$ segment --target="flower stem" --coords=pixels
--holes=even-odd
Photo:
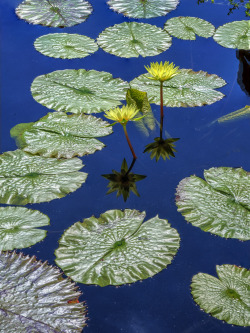
[[[128,135],[126,127],[126,125],[123,125],[124,132],[129,146],[134,159],[137,159],[137,156],[136,156],[131,143],[129,138]]]
[[[160,137],[162,140],[163,124],[164,113],[163,110],[163,81],[160,81],[160,99],[161,115],[160,130]]]

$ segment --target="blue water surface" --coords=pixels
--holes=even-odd
[[[175,191],[180,180],[193,174],[203,177],[203,169],[222,166],[241,167],[250,172],[250,120],[246,119],[220,124],[212,122],[219,117],[250,104],[249,98],[241,89],[237,81],[239,61],[236,57],[236,50],[221,47],[211,38],[207,39],[198,37],[196,41],[185,41],[174,38],[172,48],[155,57],[123,59],[109,54],[100,49],[94,54],[84,59],[68,60],[49,58],[37,52],[33,46],[34,40],[41,35],[53,32],[79,33],[94,38],[107,27],[126,21],[134,21],[110,10],[104,0],[90,0],[94,9],[93,13],[84,23],[70,28],[58,29],[29,24],[17,18],[14,9],[20,4],[21,0],[0,0],[2,57],[1,62],[2,89],[1,104],[1,152],[17,149],[14,140],[10,138],[10,129],[18,123],[35,121],[47,114],[48,110],[33,99],[30,92],[30,85],[36,76],[62,69],[76,69],[80,68],[111,72],[114,76],[128,81],[145,72],[144,66],[153,61],[170,61],[183,68],[191,68],[196,71],[201,70],[220,75],[228,84],[219,90],[227,95],[220,101],[208,106],[189,108],[165,108],[164,126],[169,136],[178,137],[176,158],[156,163],[148,154],[143,154],[144,147],[159,135],[158,130],[151,132],[147,138],[132,124],[128,124],[128,130],[138,158],[133,170],[148,177],[137,183],[140,198],[132,194],[126,203],[114,194],[106,195],[108,181],[100,175],[111,173],[112,169],[119,170],[124,156],[130,163],[131,155],[121,127],[116,124],[113,135],[101,139],[107,146],[101,151],[81,159],[85,165],[83,171],[89,174],[86,183],[80,189],[64,198],[47,203],[30,205],[28,207],[39,210],[50,217],[51,225],[48,229],[48,235],[44,241],[28,249],[21,250],[26,254],[36,255],[38,259],[54,264],[54,251],[58,246],[58,240],[66,229],[75,222],[92,215],[98,216],[109,209],[135,209],[147,212],[147,219],[159,214],[160,218],[168,219],[172,226],[178,230],[181,238],[181,246],[171,265],[153,278],[117,288],[111,286],[103,288],[78,284],[83,294],[81,300],[86,300],[88,307],[88,325],[83,331],[88,333],[249,333],[249,328],[232,326],[214,318],[201,311],[192,298],[190,288],[192,276],[200,272],[216,275],[216,265],[231,264],[248,268],[250,260],[249,242],[241,242],[233,239],[229,240],[206,233],[186,222],[177,209],[175,203]],[[163,17],[137,21],[150,23],[162,27],[167,19],[177,16],[195,16],[208,20],[217,27],[227,22],[245,19],[244,10],[237,10],[228,17],[228,6],[205,3],[198,6],[195,0],[182,0],[176,10]],[[151,105],[158,121],[160,113],[159,106]]]

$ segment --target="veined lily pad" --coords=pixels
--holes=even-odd
[[[222,265],[216,267],[217,272],[219,279],[207,274],[201,273],[198,274],[193,277],[191,286],[192,290],[192,294],[195,301],[205,312],[209,313],[218,319],[223,320],[230,324],[242,326],[250,326],[250,272],[249,270],[232,265]]]
[[[86,114],[101,112],[115,107],[121,104],[120,100],[124,100],[126,96],[126,92],[129,87],[128,83],[119,79],[113,79],[112,74],[105,72],[100,72],[93,70],[88,70],[81,69],[79,70],[61,70],[39,76],[33,81],[31,88],[32,95],[36,101],[49,108],[59,111],[65,111],[79,114],[80,113],[88,113]]]
[[[11,136],[15,138],[18,147],[32,154],[38,154],[46,157],[69,158],[76,156],[82,156],[88,154],[92,154],[96,151],[101,150],[105,145],[94,137],[106,136],[112,133],[112,127],[107,127],[110,123],[89,115],[82,114],[78,115],[68,115],[62,112],[57,113],[49,113],[38,121],[34,123],[20,124],[16,125],[11,131]]]
[[[79,188],[85,181],[87,177],[86,173],[79,172],[83,165],[80,159],[76,158],[65,160],[58,160],[54,158],[48,158],[37,156],[33,156],[21,150],[4,152],[0,157],[0,203],[8,204],[23,205],[30,203],[37,203],[50,201],[54,199],[63,197]]]
[[[140,56],[144,57],[157,55],[168,49],[171,45],[172,38],[164,31],[160,28],[156,26],[148,24],[143,23],[131,22],[123,22],[123,23],[115,25],[106,29],[101,33],[97,39],[98,45],[105,51],[114,55],[125,58],[136,57]]]
[[[84,304],[77,301],[81,294],[73,283],[68,279],[63,279],[61,273],[57,268],[50,266],[45,262],[37,261],[35,257],[31,257],[9,252],[0,253],[0,291],[1,295],[0,304],[0,331],[8,333],[26,332],[61,333],[80,333],[85,325],[86,317],[86,308]]]
[[[47,231],[37,228],[40,227],[49,225],[49,217],[36,210],[33,210],[22,207],[0,207],[0,251],[4,251],[24,248],[29,247],[44,239],[46,237]]]
[[[180,0],[157,0],[159,1],[151,0],[110,0],[107,2],[111,9],[126,16],[134,18],[150,18],[154,17],[163,16],[167,14],[176,8]]]
[[[59,242],[59,247],[55,252],[57,265],[62,268],[64,272],[74,280],[86,284],[96,284],[101,286],[112,285],[119,285],[145,279],[154,275],[170,264],[179,247],[180,238],[176,230],[171,228],[167,220],[161,219],[157,216],[142,224],[146,214],[135,210],[127,210],[123,211],[117,210],[110,210],[101,215],[100,218],[90,217],[82,222],[77,222],[65,231]]]
[[[163,82],[163,101],[165,106],[174,107],[189,107],[200,106],[213,103],[223,98],[225,96],[220,92],[213,89],[223,87],[226,83],[223,79],[213,74],[211,75],[203,71],[195,72],[190,69],[181,69],[179,74],[175,76],[171,79]],[[149,79],[147,74],[143,74],[131,81],[131,86],[132,88],[147,92],[148,96],[149,102],[160,105],[160,83],[161,82]]]
[[[70,27],[76,25],[85,21],[92,11],[92,7],[88,1],[84,0],[25,0],[17,7],[16,12],[19,18],[23,19],[30,23],[35,24],[40,24],[45,26],[56,27]]]
[[[250,174],[242,169],[237,169],[224,167],[214,168],[204,171],[205,180],[195,176],[183,179],[178,186],[176,200],[178,211],[182,213],[186,220],[204,231],[208,231],[219,236],[227,238],[236,238],[242,240],[250,240]]]
[[[171,35],[180,39],[189,40],[195,40],[197,35],[201,37],[207,38],[212,37],[215,31],[215,27],[210,23],[209,22],[199,18],[195,17],[185,17],[179,16],[181,17],[175,17],[170,19],[165,23],[164,30],[165,30]]]
[[[214,40],[222,46],[228,48],[250,50],[250,20],[244,20],[242,21],[237,21],[231,22],[219,27],[216,31],[214,36]]]
[[[68,59],[79,58],[83,58],[97,51],[98,47],[97,43],[92,39],[86,36],[77,34],[56,33],[54,34],[50,34],[44,35],[36,39],[34,43],[36,50],[46,56],[57,58]]]

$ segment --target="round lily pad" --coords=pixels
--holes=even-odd
[[[159,1],[151,0],[110,0],[107,2],[111,9],[126,16],[134,18],[150,18],[154,17],[163,16],[169,13],[170,11],[175,10],[180,0],[157,0]]]
[[[76,25],[85,21],[92,11],[92,7],[88,1],[84,0],[24,0],[16,9],[16,13],[20,19],[23,19],[32,24],[38,24],[46,26],[55,27],[70,27]]]
[[[97,51],[98,47],[97,43],[92,39],[86,36],[77,34],[57,33],[51,34],[44,35],[36,39],[34,43],[35,49],[44,55],[55,58],[69,59],[78,58],[83,58]]]
[[[57,265],[63,269],[64,273],[76,281],[87,284],[96,284],[101,286],[114,285],[119,285],[145,279],[154,275],[170,264],[179,247],[180,238],[178,232],[170,226],[167,220],[161,219],[157,216],[143,223],[146,213],[128,209],[124,211],[116,210],[111,210],[104,213],[98,218],[92,217],[76,223],[66,230],[59,241],[59,247],[55,252]]]
[[[129,87],[128,83],[118,78],[114,79],[110,73],[91,70],[79,69],[81,70],[61,70],[39,76],[33,81],[31,88],[32,95],[35,100],[48,108],[60,111],[65,111],[78,114],[81,113],[88,113],[86,114],[101,112],[116,107],[122,103],[119,101],[126,99],[126,92]]]
[[[219,44],[224,47],[228,48],[239,49],[250,50],[250,20],[243,20],[241,21],[236,21],[228,23],[219,27],[216,31],[214,36],[214,40]]]
[[[219,266],[216,266],[217,273],[219,278],[218,279],[213,276],[207,274],[201,273],[198,274],[193,277],[191,287],[194,300],[205,312],[209,313],[213,316],[230,324],[242,326],[250,326],[250,292],[249,294],[250,286],[250,272],[249,270],[232,265],[223,265]]]
[[[97,39],[98,45],[105,51],[114,55],[126,58],[143,56],[144,57],[157,55],[168,49],[171,45],[172,40],[171,36],[160,28],[156,26],[148,24],[143,23],[131,22],[123,22],[123,23],[115,25],[106,29],[101,33]]]
[[[206,181],[198,177],[193,176],[183,179],[177,187],[176,202],[178,209],[188,222],[204,231],[207,231],[225,238],[236,238],[240,240],[250,240],[250,174],[244,170],[239,168],[237,169],[224,167],[214,168],[204,171]]]
[[[53,158],[47,158],[39,156],[33,156],[21,150],[4,152],[0,157],[0,203],[6,204],[23,205],[30,203],[37,203],[50,201],[57,198],[61,198],[78,189],[85,181],[88,174],[77,171],[84,167],[80,159],[76,158],[65,160],[60,160]]]
[[[181,17],[175,17],[170,19],[165,23],[164,28],[169,34],[180,39],[189,40],[195,40],[197,35],[201,37],[207,38],[212,37],[215,31],[215,27],[210,23],[209,22],[199,18],[195,17],[185,17],[179,16]]]

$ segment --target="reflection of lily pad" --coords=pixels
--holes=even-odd
[[[129,58],[143,56],[141,57],[152,56],[157,55],[168,49],[171,45],[172,38],[164,31],[160,28],[156,26],[148,24],[143,23],[131,22],[125,22],[120,24],[117,24],[104,30],[97,39],[98,44],[102,48],[107,52],[115,55],[121,57]]]
[[[250,50],[250,20],[244,20],[240,21],[236,21],[225,24],[217,29],[214,36],[214,40],[222,46],[228,48]]]
[[[70,27],[76,25],[85,21],[87,17],[91,14],[92,10],[90,3],[85,0],[25,0],[16,8],[16,13],[20,18],[25,20],[30,23],[35,24],[39,24],[47,26],[56,27]]]
[[[36,258],[14,253],[6,252],[0,254],[0,292],[1,296],[0,305],[0,331],[7,333],[41,332],[52,333],[66,332],[71,333],[80,333],[85,325],[86,317],[86,307],[77,301],[81,294],[70,280],[62,278],[60,271],[54,267],[36,260]]]
[[[87,56],[92,53],[96,52],[98,49],[96,42],[92,39],[88,37],[83,35],[62,33],[57,33],[51,34],[44,35],[36,39],[34,43],[36,50],[46,56],[57,58],[69,59],[78,58],[83,58]]]
[[[59,111],[66,111],[74,113],[94,113],[104,111],[115,107],[121,104],[120,101],[125,99],[126,95],[126,91],[129,87],[128,83],[123,81],[120,79],[113,79],[112,74],[105,72],[100,72],[93,70],[88,70],[81,69],[79,70],[61,70],[39,76],[33,81],[31,88],[32,95],[36,101],[49,108]]]
[[[65,160],[58,160],[54,158],[48,158],[37,156],[33,156],[21,150],[14,151],[6,152],[0,156],[0,203],[20,205],[25,205],[28,203],[36,203],[49,201],[66,196],[67,194],[76,190],[85,182],[87,175],[88,174],[77,171],[83,167],[81,160],[76,158]]]
[[[178,209],[187,221],[198,227],[204,231],[208,231],[219,236],[227,238],[236,238],[242,240],[250,240],[250,174],[242,169],[236,169],[224,167],[212,168],[204,172],[206,181],[196,176],[192,176],[181,181],[177,189],[177,195],[176,200]]]
[[[221,78],[216,75],[211,75],[203,71],[195,72],[190,69],[181,69],[178,75],[167,81],[163,82],[163,99],[165,106],[174,107],[189,107],[200,106],[213,103],[223,98],[224,94],[213,89],[215,89],[223,86],[227,83]],[[160,105],[160,82],[149,79],[147,74],[143,74],[131,81],[131,86],[132,88],[147,92],[148,96],[149,102]]]
[[[191,286],[192,290],[192,294],[195,301],[204,311],[210,314],[218,319],[223,320],[230,324],[242,326],[250,326],[250,296],[249,292],[250,288],[250,272],[249,270],[232,265],[222,265],[216,267],[217,272],[219,279],[207,274],[201,273],[198,274],[193,277]]]
[[[18,147],[32,154],[38,154],[47,157],[55,157],[59,158],[63,157],[67,158],[71,158],[75,156],[82,156],[88,154],[92,154],[96,151],[101,150],[105,144],[94,138],[108,135],[113,132],[111,127],[107,127],[108,123],[107,122],[90,115],[68,115],[62,112],[57,113],[50,113],[35,123],[21,124],[15,126],[11,131],[11,136],[15,137]]]
[[[195,17],[175,17],[170,19],[165,23],[164,30],[165,30],[171,35],[178,38],[186,40],[195,40],[197,35],[201,37],[208,38],[214,35],[215,30],[214,26],[210,23],[202,19]]]
[[[74,280],[87,284],[97,284],[101,286],[112,285],[119,285],[145,279],[154,275],[170,264],[179,247],[180,238],[176,230],[170,227],[169,223],[165,220],[161,219],[157,216],[144,223],[145,213],[127,209],[124,212],[119,210],[111,210],[104,213],[98,218],[92,217],[85,219],[82,223],[78,222],[71,226],[63,235],[59,242],[59,247],[56,251],[56,262],[64,271],[69,276]]]
[[[110,0],[107,2],[111,9],[126,16],[134,18],[149,18],[161,16],[165,15],[176,8],[180,0],[157,0],[159,1],[151,0]]]

